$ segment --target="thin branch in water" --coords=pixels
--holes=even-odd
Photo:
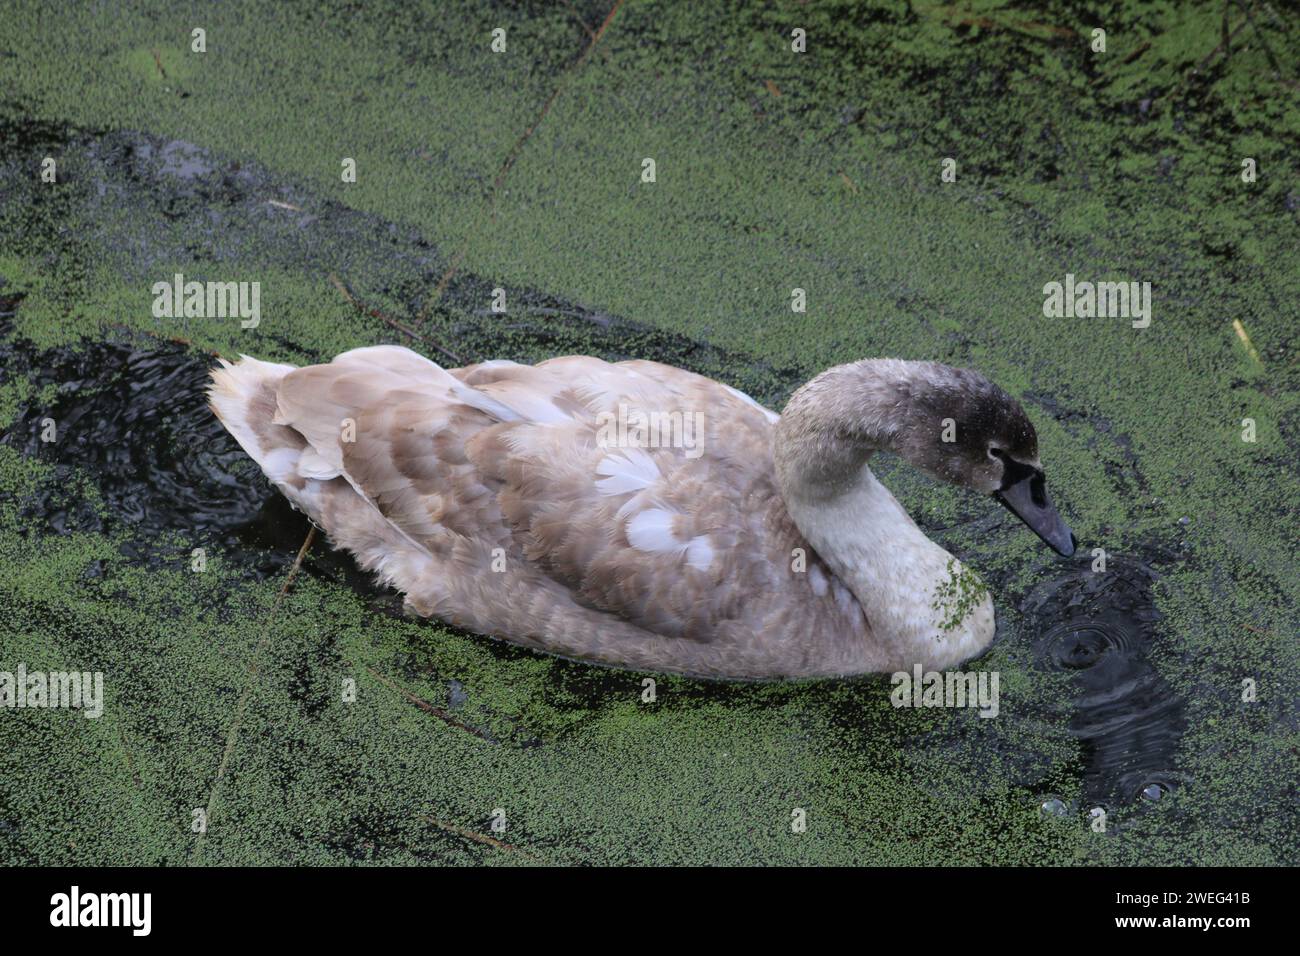
[[[358,311],[373,318],[377,318],[415,340],[424,342],[436,349],[449,359],[463,365],[463,359],[455,353],[429,337],[418,332],[406,325],[385,315],[377,309],[366,306],[356,298],[338,276],[331,273],[328,278],[350,304]]]
[[[204,818],[210,824],[218,795],[232,755],[234,751],[250,697],[260,671],[260,655],[269,639],[272,624],[276,618],[282,602],[298,572],[315,537],[316,527],[312,524],[284,582],[273,603],[263,635],[254,650],[249,671],[249,679],[236,705],[235,716],[228,731],[226,743],[204,810]],[[201,858],[206,832],[206,826],[199,834],[194,847],[194,858],[196,862]]]
[[[542,859],[518,847],[495,838],[454,824],[439,820],[429,815],[422,815],[421,818],[448,833],[485,845],[491,846],[504,851],[520,855],[536,863],[546,863]]]
[[[468,733],[488,742],[496,744],[500,743],[491,735],[484,731],[464,723],[451,716],[447,711],[428,702],[400,686],[370,666],[362,664],[364,669],[383,684],[395,691],[422,710],[441,720],[450,726]]]

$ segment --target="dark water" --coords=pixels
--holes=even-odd
[[[1069,731],[1081,744],[1083,798],[1092,806],[1110,807],[1140,800],[1159,802],[1185,780],[1176,768],[1177,746],[1185,725],[1185,703],[1159,676],[1148,660],[1159,616],[1153,604],[1152,585],[1157,575],[1150,565],[1129,557],[1107,556],[1105,571],[1094,571],[1091,560],[1074,563],[1066,573],[1037,585],[1021,606],[1029,633],[1035,635],[1032,644],[1037,667],[1067,675],[1074,695],[1061,702],[1057,716],[1069,716]]]
[[[150,543],[170,534],[182,533],[196,547],[211,543],[232,546],[274,543],[273,521],[259,521],[258,514],[267,504],[268,486],[206,408],[204,388],[209,362],[177,343],[159,343],[144,349],[127,342],[99,344],[83,349],[62,348],[38,351],[22,340],[8,338],[0,347],[1,381],[24,377],[36,388],[57,385],[56,397],[44,407],[25,407],[0,442],[51,465],[54,474],[22,506],[27,528],[44,533],[129,531],[140,543],[142,559]],[[97,510],[77,488],[83,476],[89,477],[107,507]],[[41,441],[43,419],[54,420],[59,438],[52,442]]]
[[[176,560],[167,536],[182,538],[184,547],[214,547],[253,577],[283,576],[310,526],[271,486],[206,408],[205,389],[213,359],[180,343],[135,339],[40,351],[9,334],[0,339],[0,381],[22,376],[38,387],[54,383],[58,393],[46,407],[25,409],[0,442],[51,464],[55,474],[23,506],[26,527],[39,534],[60,534],[75,530],[127,533],[126,558],[148,564]],[[1150,591],[1157,572],[1141,560],[1110,557],[1106,573],[1094,573],[1089,560],[1053,563],[1050,577],[1026,596],[1020,607],[1038,667],[1068,675],[1073,693],[1042,719],[1048,727],[1067,726],[1080,745],[1081,794],[1088,805],[1108,808],[1161,799],[1184,781],[1176,766],[1177,745],[1184,726],[1184,705],[1146,661],[1158,618]],[[555,706],[594,707],[606,693],[609,671],[557,661]],[[317,547],[306,572],[349,585],[374,597],[376,609],[397,613],[400,601],[375,586],[346,555]],[[92,482],[107,507],[94,510],[77,486],[82,479]],[[61,439],[51,444],[40,441],[41,420],[48,416],[58,424]],[[20,301],[0,288],[0,307]],[[1047,812],[1068,812],[1048,798]],[[455,699],[473,691],[457,684]],[[502,654],[527,653],[500,646]]]

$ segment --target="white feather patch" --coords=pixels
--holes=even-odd
[[[680,514],[663,508],[651,508],[640,512],[627,522],[628,541],[638,550],[655,553],[683,555],[688,565],[699,570],[707,570],[713,563],[714,551],[710,538],[706,535],[698,535],[682,542],[674,533],[673,524]]]
[[[479,391],[512,410],[527,421],[539,423],[564,423],[572,420],[570,416],[561,411],[546,395],[519,382],[500,382],[479,386]]]
[[[297,477],[297,466],[301,453],[299,449],[288,447],[278,447],[260,457],[259,463],[267,477],[276,482],[286,482],[291,477]]]
[[[522,420],[523,416],[518,412],[488,395],[458,381],[447,375],[450,380],[449,393],[454,399],[466,405],[479,409],[499,421],[505,422]]]
[[[309,447],[303,450],[297,462],[296,469],[299,476],[306,478],[321,480],[328,480],[341,475],[341,470],[319,454],[313,448]]]
[[[266,384],[274,384],[287,373],[294,370],[293,366],[264,362],[242,354],[240,363],[233,363],[219,358],[220,367],[212,371],[212,383],[209,394],[212,403],[222,423],[236,439],[247,454],[261,465],[263,455],[260,443],[246,418],[250,399]]]
[[[661,474],[652,457],[640,448],[630,447],[606,456],[596,465],[596,473],[607,477],[594,483],[602,495],[616,495],[645,490],[660,478]]]
[[[706,535],[700,535],[691,539],[686,549],[688,565],[700,570],[707,570],[712,564],[714,557],[714,552],[710,538]]]
[[[677,514],[664,509],[651,508],[637,514],[627,522],[627,533],[629,541],[635,549],[650,552],[671,552],[684,550],[686,545],[675,537],[672,526]]]
[[[767,418],[769,422],[774,423],[778,421],[781,416],[759,404],[758,402],[748,395],[724,383],[719,383],[730,393],[747,404],[761,411]]]

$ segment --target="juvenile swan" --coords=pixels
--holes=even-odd
[[[995,495],[1058,553],[1073,554],[1074,538],[1047,496],[1034,429],[1017,401],[975,372],[928,362],[870,359],[829,369],[796,391],[780,417],[732,387],[650,360],[613,363],[582,356],[557,358],[532,366],[497,360],[450,371],[403,347],[379,346],[348,351],[325,365],[296,368],[246,357],[213,370],[209,397],[215,414],[278,488],[366,569],[403,593],[409,611],[553,654],[624,667],[718,678],[808,677],[951,667],[981,652],[995,635],[992,601],[976,577],[925,536],[867,465],[875,451],[891,451],[940,480]]]

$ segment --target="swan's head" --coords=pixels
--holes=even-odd
[[[866,359],[828,369],[795,392],[774,427],[773,456],[779,483],[788,503],[795,498],[814,500],[835,497],[858,478],[865,461],[875,450],[890,450],[938,479],[995,496],[1061,555],[1071,555],[1076,545],[1072,534],[1048,497],[1034,428],[1017,400],[976,372],[935,363],[889,359]]]
[[[892,446],[899,455],[936,478],[996,497],[1051,547],[1066,557],[1074,553],[1076,540],[1048,496],[1034,428],[1020,404],[1004,390],[976,372],[928,362],[908,362],[908,373],[895,380],[897,408]]]

